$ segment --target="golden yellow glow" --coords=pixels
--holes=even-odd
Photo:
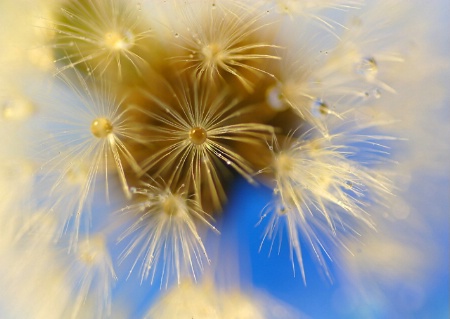
[[[193,127],[189,133],[189,138],[192,143],[196,145],[200,145],[204,143],[205,142],[207,138],[207,134],[206,130],[200,127],[195,127],[194,129]]]
[[[96,118],[92,123],[90,129],[91,129],[91,133],[96,137],[101,138],[105,137],[111,133],[113,129],[113,125],[112,124],[108,119],[104,118]]]
[[[105,34],[104,42],[106,47],[112,50],[122,50],[130,48],[133,44],[133,38],[131,34],[126,34],[125,36],[117,32],[109,32]]]

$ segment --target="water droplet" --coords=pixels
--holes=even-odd
[[[102,138],[106,137],[111,133],[113,132],[113,126],[110,120],[106,118],[100,117],[102,118],[97,118],[92,121],[91,125],[90,130],[93,135],[98,138]]]
[[[313,101],[311,107],[311,111],[312,115],[318,118],[322,118],[331,113],[328,106],[324,101],[320,99],[317,99]]]
[[[364,99],[368,99],[370,97],[370,93],[366,91],[362,93],[364,97]]]
[[[178,32],[177,34],[176,32],[174,35],[175,38],[178,38],[179,36]]]
[[[288,212],[287,208],[283,205],[282,204],[279,208],[278,206],[277,213],[280,215],[284,215]]]
[[[376,89],[373,89],[372,93],[375,99],[377,99],[381,98],[381,90],[378,88],[374,88]]]
[[[353,183],[350,181],[346,181],[345,185],[346,183],[346,186],[347,189],[352,189],[353,187]]]
[[[278,111],[283,111],[290,107],[289,106],[286,102],[285,97],[283,93],[282,88],[280,85],[275,85],[267,89],[266,94],[266,102],[273,110]]]
[[[372,57],[365,57],[355,64],[355,71],[356,73],[365,77],[368,79],[373,79],[377,73],[378,69],[377,63],[375,59]]]
[[[207,139],[207,132],[204,128],[200,127],[194,127],[196,128],[192,128],[189,133],[189,138],[192,143],[196,145],[200,145],[204,143]]]
[[[226,161],[227,165],[231,165],[231,161],[229,160]]]

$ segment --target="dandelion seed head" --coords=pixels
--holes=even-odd
[[[355,72],[363,76],[369,80],[372,80],[376,75],[378,71],[378,68],[377,63],[374,57],[363,57],[359,62],[355,63]]]
[[[423,177],[443,172],[448,165],[446,138],[448,111],[441,104],[447,82],[436,79],[448,71],[448,57],[439,60],[434,43],[442,28],[428,28],[436,19],[429,5],[407,7],[406,1],[320,0],[0,0],[0,141],[0,261],[0,317],[29,318],[92,318],[127,317],[111,311],[111,298],[130,297],[121,284],[112,291],[116,277],[109,249],[115,239],[124,246],[118,261],[126,273],[138,272],[141,281],[167,288],[174,285],[144,318],[248,319],[304,317],[286,314],[287,307],[239,290],[222,289],[219,280],[202,281],[206,266],[217,263],[229,271],[230,255],[221,256],[229,249],[235,226],[228,223],[228,216],[244,221],[242,214],[232,214],[224,208],[228,196],[236,196],[234,178],[243,178],[252,185],[262,181],[273,191],[271,200],[262,211],[259,224],[264,224],[261,246],[269,244],[269,254],[287,250],[295,277],[298,267],[305,282],[304,255],[308,249],[331,280],[327,265],[329,258],[344,268],[346,282],[353,286],[350,309],[369,314],[358,302],[368,296],[371,309],[384,307],[387,290],[404,284],[418,288],[422,299],[428,292],[420,284],[432,281],[425,275],[446,264],[434,255],[433,244],[425,244],[427,232],[409,225],[409,221],[433,230],[432,238],[440,234],[442,212],[434,198],[445,197],[442,184],[431,190]],[[391,197],[397,189],[422,187],[410,206]],[[226,239],[216,246],[207,233],[216,232],[213,216],[223,217]],[[415,220],[416,203],[424,201],[427,214],[420,220]],[[410,140],[409,146],[398,147],[389,130]],[[389,234],[383,224],[383,219],[396,219]],[[416,172],[421,176],[404,182],[401,176]],[[246,211],[248,198],[238,198],[237,205]],[[209,258],[209,248],[217,248],[213,263]],[[420,23],[412,22],[411,16],[421,16]],[[432,200],[425,193],[436,193]],[[382,309],[374,312],[385,317]]]
[[[248,291],[237,287],[229,288],[216,282],[208,277],[197,283],[186,279],[181,282],[181,284],[172,288],[159,297],[157,301],[151,306],[145,317],[147,319],[170,319],[174,318],[217,319],[229,318],[240,319],[282,318],[286,319],[303,318],[300,314],[278,300],[274,299],[274,297],[254,290]]]
[[[162,211],[169,216],[176,218],[178,218],[177,215],[182,214],[186,211],[187,207],[185,202],[181,196],[173,194],[169,192],[169,193],[162,196],[161,197]]]
[[[225,57],[223,53],[223,49],[216,43],[210,43],[205,46],[201,49],[201,53],[203,56],[205,60],[205,64],[213,67],[213,69],[215,65],[219,65]]]
[[[129,216],[135,216],[136,220],[122,235],[120,240],[132,236],[130,243],[121,256],[122,261],[135,250],[137,250],[137,256],[133,264],[132,271],[140,259],[142,263],[140,268],[141,280],[151,277],[152,284],[158,268],[163,270],[160,285],[167,287],[173,274],[179,283],[183,275],[191,276],[195,280],[203,269],[205,260],[209,262],[206,250],[200,235],[201,227],[205,227],[217,231],[209,222],[210,217],[204,212],[195,200],[187,198],[185,193],[181,191],[173,192],[168,188],[160,184],[153,185],[144,183],[145,188],[136,188],[135,194],[143,195],[143,201],[126,207],[121,212]]]
[[[162,143],[162,147],[143,161],[142,166],[145,172],[152,172],[165,178],[173,185],[185,184],[189,192],[193,192],[199,201],[208,192],[215,209],[220,209],[225,198],[222,180],[224,173],[228,172],[227,166],[232,168],[248,180],[253,181],[253,168],[250,162],[233,147],[232,143],[239,144],[256,145],[264,143],[265,139],[274,132],[271,126],[258,123],[252,123],[247,120],[242,121],[240,116],[250,111],[251,107],[244,107],[240,108],[237,99],[231,100],[227,90],[217,91],[207,84],[193,79],[194,83],[187,81],[170,89],[174,94],[168,98],[161,99],[149,91],[144,91],[152,103],[160,109],[155,112],[140,108],[139,110],[157,122],[148,126],[147,130],[151,132],[148,142]],[[193,90],[188,90],[188,84],[193,85]]]
[[[188,10],[184,12],[186,32],[176,32],[178,40],[175,45],[181,49],[180,55],[172,58],[176,63],[185,64],[185,71],[192,70],[199,77],[205,77],[214,82],[220,81],[233,83],[227,79],[235,78],[249,91],[253,90],[253,79],[268,73],[260,66],[267,60],[280,59],[271,50],[277,45],[268,44],[261,35],[261,30],[268,29],[268,24],[263,19],[263,15],[255,14],[254,10],[237,5],[224,8],[208,5],[198,7],[196,12]]]
[[[295,158],[294,158],[287,153],[283,152],[280,152],[276,157],[274,164],[275,170],[279,176],[288,176],[294,172],[295,172],[296,165]]]
[[[55,49],[56,61],[59,73],[73,66],[79,68],[88,63],[92,65],[90,73],[102,75],[110,69],[121,77],[128,66],[139,72],[141,66],[147,63],[142,56],[145,49],[144,43],[150,36],[149,28],[143,25],[138,9],[126,1],[92,0],[94,1],[67,1],[61,9],[59,16],[53,23],[55,32],[53,48]]]
[[[319,128],[323,135],[327,135],[329,121],[334,120],[341,119],[342,115],[334,110],[334,104],[337,99],[329,99],[329,95],[335,97],[328,92],[334,92],[328,89],[327,84],[318,74],[317,70],[323,62],[321,58],[313,59],[310,57],[317,55],[318,49],[312,48],[308,46],[309,39],[306,38],[301,42],[304,43],[298,51],[292,52],[287,52],[282,56],[282,60],[279,64],[275,64],[272,71],[276,77],[276,82],[268,87],[266,91],[266,104],[273,110],[277,112],[282,112],[291,109],[299,119],[293,129],[302,121],[306,121],[311,125]],[[333,115],[330,120],[330,115]]]
[[[117,176],[125,196],[131,197],[127,180],[137,169],[138,165],[134,159],[130,143],[136,141],[136,134],[131,130],[129,112],[122,106],[123,101],[118,99],[112,92],[112,88],[107,83],[90,78],[86,80],[78,70],[72,68],[71,73],[60,74],[56,87],[52,89],[55,96],[51,101],[37,101],[42,110],[37,120],[40,124],[44,132],[51,132],[39,143],[41,150],[45,150],[40,177],[44,182],[48,183],[48,194],[44,201],[48,209],[60,215],[62,225],[61,234],[73,227],[72,236],[73,245],[77,244],[78,233],[82,224],[82,220],[90,215],[90,203],[102,178],[105,182],[104,187],[105,198],[109,197],[109,185],[111,176]]]
[[[310,136],[311,132],[306,132],[298,139],[291,136],[287,138],[281,146],[275,143],[272,167],[274,174],[275,193],[273,201],[263,210],[262,220],[270,214],[270,219],[265,230],[263,242],[267,239],[273,240],[280,235],[286,227],[291,255],[291,261],[295,273],[294,260],[299,264],[304,279],[305,274],[302,263],[301,238],[309,243],[320,264],[329,275],[326,265],[325,256],[330,256],[325,241],[345,249],[344,236],[354,236],[358,228],[373,228],[374,224],[367,211],[372,202],[376,203],[391,192],[391,184],[387,177],[357,164],[348,158],[345,145],[341,145],[337,142],[340,134],[332,134],[326,137],[320,137]],[[355,138],[360,142],[361,136]]]
[[[172,288],[157,300],[155,304],[149,310],[145,317],[147,319],[164,319],[179,318],[214,319],[222,318],[219,303],[219,295],[212,283],[208,282],[201,283],[195,284],[197,283],[187,280],[183,280],[180,284]]]

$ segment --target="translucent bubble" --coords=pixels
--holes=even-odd
[[[93,121],[90,128],[91,132],[95,137],[99,138],[103,138],[109,135],[113,130],[113,126],[111,122],[108,119],[104,118],[97,118],[93,120]]]
[[[364,99],[368,99],[370,97],[370,93],[366,91],[362,93],[364,98]]]
[[[372,57],[365,57],[355,64],[355,72],[358,74],[370,79],[374,78],[378,71],[378,68],[376,60]]]
[[[277,213],[280,215],[284,215],[288,212],[287,208],[283,205],[282,204],[279,208],[278,206]]]
[[[282,89],[280,85],[275,85],[267,89],[266,94],[266,102],[273,110],[278,111],[282,111],[286,110],[289,106],[286,102],[285,97],[282,91]]]
[[[378,88],[373,88],[373,89],[369,91],[365,91],[360,94],[363,96],[364,100],[375,99],[380,99],[382,94],[381,95],[381,90]]]
[[[321,99],[317,99],[313,101],[311,105],[311,111],[312,115],[318,118],[322,118],[330,114],[330,111],[328,105]]]
[[[375,96],[373,97],[377,99],[381,98],[381,90],[378,88],[376,88],[372,90],[372,95]]]

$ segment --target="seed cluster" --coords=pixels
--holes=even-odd
[[[221,214],[227,199],[227,188],[237,175],[254,184],[262,183],[273,189],[274,198],[263,212],[262,221],[268,222],[263,241],[275,239],[281,231],[279,225],[287,226],[292,263],[298,262],[303,273],[300,238],[306,236],[323,266],[322,243],[316,232],[335,235],[343,230],[357,233],[359,225],[374,227],[366,212],[370,201],[390,192],[390,181],[350,159],[346,143],[341,141],[342,136],[359,143],[383,140],[373,134],[366,137],[358,132],[352,138],[349,132],[358,131],[346,119],[358,103],[367,103],[367,91],[389,87],[376,77],[384,66],[376,57],[358,52],[358,48],[343,41],[332,54],[322,48],[312,51],[308,37],[296,39],[296,49],[291,48],[293,39],[285,35],[287,27],[301,27],[279,19],[279,6],[261,2],[254,5],[245,1],[158,2],[157,7],[134,6],[122,0],[73,0],[64,2],[61,10],[55,16],[52,46],[57,73],[92,102],[88,129],[97,142],[102,155],[91,154],[97,163],[82,183],[84,198],[74,208],[77,227],[81,225],[80,220],[93,179],[102,163],[107,173],[117,171],[124,194],[133,202],[121,211],[128,218],[140,217],[120,238],[125,241],[136,232],[142,231],[124,253],[124,258],[142,244],[138,259],[144,260],[141,272],[143,280],[155,269],[155,259],[148,254],[173,256],[164,265],[166,277],[173,269],[180,279],[180,270],[187,270],[196,276],[203,267],[202,257],[208,259],[199,231],[203,228],[215,230],[210,221]],[[336,42],[330,24],[316,16],[326,27],[317,34]],[[286,5],[281,12],[292,14],[296,11]],[[110,103],[97,103],[108,95]],[[302,9],[320,10],[312,4]],[[374,125],[365,125],[375,132],[379,128]],[[346,127],[340,133],[337,127]]]

